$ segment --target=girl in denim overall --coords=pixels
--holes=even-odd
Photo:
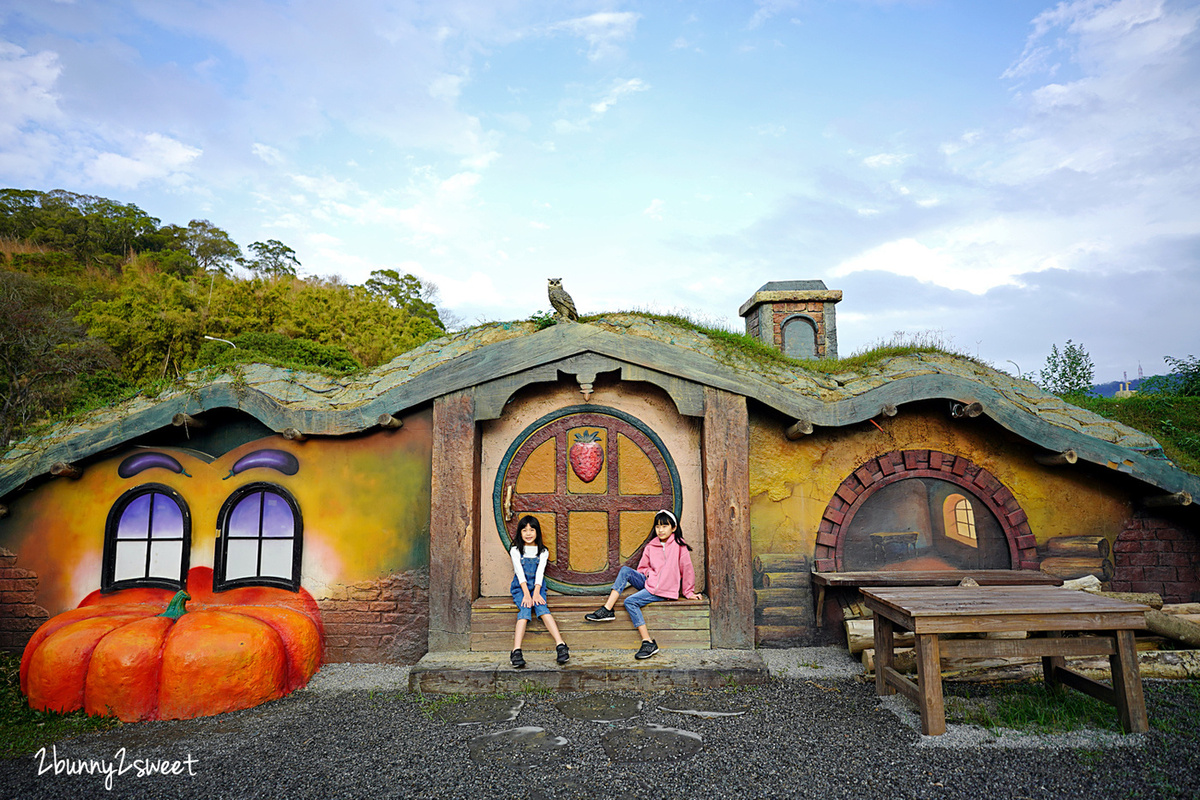
[[[514,573],[510,590],[518,611],[510,660],[514,668],[522,668],[526,665],[521,648],[526,628],[533,614],[537,614],[556,643],[556,663],[565,664],[569,659],[569,651],[548,608],[544,585],[544,573],[548,557],[548,550],[544,545],[539,521],[530,514],[519,518],[517,527],[518,533],[510,550]]]

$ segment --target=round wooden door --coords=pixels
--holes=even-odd
[[[605,591],[623,564],[635,566],[651,531],[654,515],[661,508],[679,515],[681,502],[680,478],[668,451],[658,436],[638,419],[615,409],[584,405],[561,409],[534,422],[511,444],[500,466],[494,490],[495,519],[506,551],[511,545],[519,517],[528,514],[538,518],[550,556],[546,571],[547,587],[568,594],[593,594]]]

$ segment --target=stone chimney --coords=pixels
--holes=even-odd
[[[835,306],[842,298],[841,290],[829,290],[821,280],[768,282],[739,308],[739,315],[745,318],[747,334],[794,358],[838,358]]]

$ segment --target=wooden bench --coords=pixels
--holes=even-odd
[[[573,649],[638,649],[641,640],[622,604],[625,594],[615,607],[616,620],[596,623],[586,621],[583,617],[603,604],[604,596],[583,596],[549,595],[548,605],[565,641]],[[699,600],[682,599],[655,603],[645,607],[643,613],[651,635],[663,648],[711,649],[709,599],[704,597]],[[480,597],[472,603],[470,646],[472,651],[507,651],[511,650],[517,611],[510,597]],[[522,646],[523,650],[554,650],[554,641],[536,617],[528,626]]]
[[[893,570],[834,572],[812,572],[812,582],[817,588],[817,599],[815,613],[817,627],[823,624],[823,609],[827,587],[860,589],[869,586],[887,587],[904,586],[956,586],[965,578],[971,578],[981,586],[1004,585],[1038,585],[1061,586],[1063,579],[1038,571],[1026,570],[987,569],[983,570]]]
[[[1134,631],[1145,628],[1147,607],[1107,597],[1051,586],[928,587],[862,588],[867,606],[875,613],[874,640],[876,653],[875,676],[877,694],[886,695],[898,691],[918,704],[924,735],[941,735],[946,731],[940,657],[1041,656],[1046,685],[1066,685],[1116,706],[1123,731],[1144,732],[1149,729],[1134,641]],[[1105,685],[1065,668],[1065,656],[1109,655],[1113,686]],[[893,667],[896,628],[914,632],[917,678],[915,683]],[[1044,637],[1024,639],[940,639],[945,634],[1002,632],[1007,631],[1043,632]],[[1087,634],[1069,638],[1061,635],[1066,632]]]

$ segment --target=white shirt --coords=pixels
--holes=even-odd
[[[535,585],[543,585],[544,573],[548,558],[548,550],[542,550],[539,555],[536,545],[525,545],[520,549],[515,544],[510,550],[515,576],[520,584],[526,583],[526,577],[521,561],[522,557],[529,558],[537,558],[539,562],[535,578]],[[534,587],[527,587],[531,593]],[[519,550],[523,550],[523,555]]]

